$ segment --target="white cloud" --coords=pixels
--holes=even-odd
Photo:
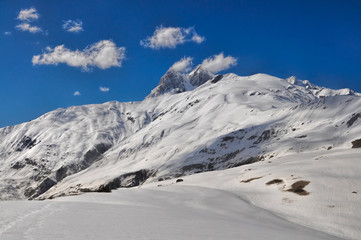
[[[4,35],[11,35],[12,33],[8,31],[4,32]]]
[[[36,9],[32,7],[33,8],[26,9],[22,9],[19,13],[17,19],[23,21],[33,21],[39,19],[39,14],[38,14]]]
[[[64,21],[63,28],[65,31],[72,32],[76,33],[84,30],[83,28],[83,24],[81,20],[66,20],[68,21]]]
[[[202,43],[205,39],[205,38],[197,34],[194,34],[192,38],[193,41],[198,43]]]
[[[107,92],[111,89],[107,87],[100,87],[100,89],[99,87],[100,91],[105,92]]]
[[[82,94],[78,91],[75,91],[73,94],[73,96],[80,96]]]
[[[15,27],[19,30],[23,31],[27,31],[31,33],[43,32],[42,31],[42,29],[36,26],[32,26],[28,23],[22,23],[18,25]]]
[[[188,28],[172,27],[168,27],[158,26],[152,36],[140,41],[140,45],[147,48],[157,49],[164,48],[175,48],[177,45],[192,41],[199,44],[206,39],[197,34],[193,27]]]
[[[182,59],[174,63],[170,69],[173,69],[174,71],[181,72],[189,72],[192,68],[193,63],[192,62],[193,58],[189,57],[183,57]]]
[[[221,54],[215,55],[204,60],[203,61],[201,65],[202,68],[211,72],[214,73],[221,72],[219,71],[225,70],[233,66],[237,65],[237,59],[231,56],[224,57],[223,51]]]
[[[60,63],[64,63],[70,66],[75,67],[79,67],[83,69],[81,70],[88,71],[92,67],[97,67],[102,69],[106,69],[112,67],[121,67],[122,62],[125,58],[125,47],[116,47],[115,43],[109,40],[103,40],[89,46],[82,51],[78,50],[73,51],[67,48],[63,45],[59,45],[54,48],[47,47],[45,53],[38,55],[33,56],[32,61],[33,65],[57,65]]]

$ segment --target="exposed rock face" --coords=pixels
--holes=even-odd
[[[209,79],[213,78],[214,74],[200,67],[202,66],[198,65],[188,76],[189,80],[191,85],[195,86],[199,86],[203,84],[209,80]]]
[[[306,88],[307,89],[313,89],[315,88],[309,81],[305,80],[300,80],[294,76],[292,76],[288,78],[285,80],[291,84],[301,86]]]
[[[56,181],[55,181],[50,178],[46,178],[37,186],[38,187],[34,189],[30,187],[25,191],[25,196],[29,198],[30,200],[35,198],[37,197],[48,190],[50,188],[56,184]]]
[[[353,114],[349,121],[347,121],[347,124],[346,122],[348,128],[352,126],[353,125],[355,121],[357,121],[358,118],[361,118],[361,113],[356,113],[358,114]]]
[[[169,69],[166,74],[162,77],[158,86],[154,89],[151,92],[147,97],[156,97],[165,93],[179,93],[183,92],[188,91],[203,84],[209,80],[214,77],[214,74],[204,69],[199,65],[191,72],[187,75],[176,71],[172,69]]]
[[[353,147],[352,145],[352,148],[361,148],[361,139],[356,139],[358,140],[354,140],[352,143]]]
[[[20,142],[19,143],[17,149],[16,147],[16,151],[23,151],[21,150],[28,148],[26,149],[31,149],[34,145],[35,147],[36,140],[32,140],[29,136],[24,136]]]
[[[172,69],[171,69],[167,71],[167,72],[161,79],[159,85],[154,89],[152,91],[148,96],[149,97],[155,97],[163,94],[169,92],[178,93],[186,91],[186,87],[185,85],[187,80],[185,75],[176,71]]]

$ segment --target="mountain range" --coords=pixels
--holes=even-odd
[[[159,84],[143,101],[122,103],[115,101],[104,103],[57,109],[29,122],[0,129],[0,200],[23,199],[44,199],[87,192],[105,192],[121,187],[132,187],[141,185],[146,182],[160,182],[202,172],[226,169],[259,162],[271,162],[273,158],[306,152],[317,152],[357,148],[361,147],[361,95],[349,89],[334,90],[314,85],[306,80],[302,81],[293,76],[283,79],[264,74],[257,74],[250,76],[239,76],[232,73],[215,75],[198,66],[187,75],[170,69],[161,79]]]

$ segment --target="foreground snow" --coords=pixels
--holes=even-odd
[[[81,196],[64,198],[59,201],[27,202],[2,202],[0,220],[1,224],[0,231],[0,238],[4,240],[9,239],[135,239],[255,239],[338,239],[316,231],[286,221],[269,212],[251,206],[236,195],[230,192],[210,188],[180,185],[162,188],[138,189],[124,189],[118,190],[111,194],[101,193],[91,193]]]
[[[358,163],[359,150],[354,150],[328,150],[289,155],[225,170],[201,173],[183,177],[181,182],[176,183],[176,179],[147,183],[140,187],[116,190],[111,193],[89,193],[42,201],[14,201],[0,202],[0,239],[361,239],[361,194],[359,173],[361,169]],[[308,194],[299,194],[289,191],[293,183],[303,180],[310,183],[302,189]],[[266,184],[277,178],[283,181],[273,184]]]

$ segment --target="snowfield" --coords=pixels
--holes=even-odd
[[[143,101],[126,103],[112,102],[58,109],[27,123],[0,129],[0,200],[9,200],[0,202],[0,239],[266,239],[361,239],[361,170],[360,159],[361,137],[361,95],[349,89],[333,90],[313,85],[308,81],[295,78],[282,79],[264,74],[242,77],[234,74],[214,75],[197,66],[189,75],[170,70],[163,76],[159,84]],[[26,199],[43,201],[13,201]]]
[[[269,239],[339,239],[339,238],[289,222],[273,213],[252,205],[243,199],[244,193],[235,191],[243,186],[239,182],[241,168],[240,168],[215,173],[197,174],[190,177],[185,177],[183,182],[165,181],[163,186],[146,185],[140,188],[121,189],[108,193],[88,193],[78,196],[66,197],[38,202],[9,201],[0,203],[0,221],[1,225],[0,232],[1,239],[128,239]],[[297,199],[297,195],[290,198]],[[225,189],[223,185],[229,185]]]

